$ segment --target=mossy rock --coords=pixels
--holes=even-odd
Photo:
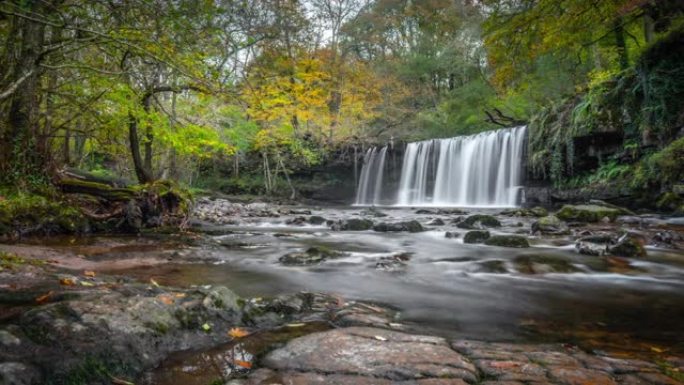
[[[501,274],[508,272],[505,261],[501,260],[488,260],[477,263],[478,268],[477,269],[478,272],[490,273]]]
[[[640,257],[646,257],[647,253],[644,247],[638,239],[629,235],[625,235],[619,239],[617,244],[608,248],[608,252],[613,255],[621,257],[635,258]]]
[[[308,220],[309,223],[315,225],[320,225],[326,223],[326,219],[320,216],[310,216]]]
[[[565,273],[570,273],[579,272],[580,270],[571,263],[568,259],[561,257],[546,255],[524,255],[515,257],[513,261],[517,271],[523,274]]]
[[[553,235],[560,235],[569,234],[569,230],[566,224],[562,221],[555,215],[548,215],[540,218],[532,224],[531,229],[533,234],[539,232],[539,233]]]
[[[424,227],[416,220],[401,222],[393,223],[388,223],[384,222],[373,226],[373,230],[377,232],[400,232],[405,231],[413,233],[425,231]]]
[[[489,231],[483,230],[473,230],[467,232],[464,236],[463,242],[469,244],[477,244],[482,243],[490,237]]]
[[[340,257],[345,255],[344,253],[321,246],[311,247],[304,252],[296,252],[287,254],[279,258],[280,262],[285,265],[298,266],[312,265],[320,263],[327,259]]]
[[[490,246],[494,246],[514,248],[526,248],[530,247],[528,240],[524,237],[515,235],[494,235],[485,240],[483,244]]]
[[[361,231],[370,230],[374,225],[373,221],[367,219],[363,219],[351,218],[353,219],[348,219],[343,222],[340,228],[345,231]]]
[[[467,217],[464,220],[457,224],[457,227],[465,229],[479,229],[495,227],[501,227],[500,221],[491,215],[476,214]]]
[[[591,222],[593,223],[602,221],[604,217],[607,218],[611,221],[614,221],[621,212],[619,209],[602,206],[590,204],[588,205],[564,205],[555,215],[560,219],[568,221]]]

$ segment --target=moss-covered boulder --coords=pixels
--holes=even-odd
[[[413,233],[425,231],[424,227],[416,220],[407,221],[391,223],[383,222],[373,226],[373,230],[379,232],[409,232]]]
[[[326,223],[326,219],[320,216],[319,216],[313,215],[315,216],[310,216],[308,219],[308,223],[315,225],[320,225]]]
[[[562,235],[569,234],[569,230],[568,226],[555,215],[550,215],[539,218],[537,221],[533,222],[531,227],[532,233],[538,233],[548,235]]]
[[[464,235],[463,242],[469,244],[477,244],[482,243],[490,237],[490,232],[485,230],[473,230],[469,231]]]
[[[528,240],[524,237],[516,235],[494,235],[485,240],[483,244],[490,246],[494,246],[514,248],[526,248],[530,247]]]
[[[564,205],[555,215],[560,219],[568,221],[591,222],[599,222],[606,218],[613,222],[622,212],[619,209],[591,204],[585,205]]]
[[[462,221],[457,224],[457,227],[465,229],[480,229],[496,227],[501,227],[500,221],[491,215],[476,214],[469,216]]]

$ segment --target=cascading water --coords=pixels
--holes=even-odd
[[[514,206],[520,203],[524,146],[526,126],[486,132],[474,135],[409,143],[406,147],[395,204],[402,206]],[[361,205],[378,204],[382,195],[383,179],[383,172],[387,147],[380,150],[370,149],[366,154],[357,195],[356,203]]]
[[[364,157],[364,161],[357,191],[356,200],[355,204],[360,205],[375,205],[379,204],[382,197],[383,177],[385,165],[385,160],[387,152],[387,145],[379,149],[376,147],[370,148]]]

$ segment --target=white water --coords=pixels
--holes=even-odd
[[[382,197],[382,186],[386,155],[387,151],[387,145],[379,150],[375,147],[369,149],[364,157],[364,161],[357,191],[356,200],[355,204],[360,205],[379,205]]]
[[[520,203],[523,155],[526,126],[486,132],[474,135],[409,143],[405,151],[398,191],[394,204],[401,206],[515,206]],[[356,204],[363,205],[378,204],[382,196],[384,166],[387,148],[383,147],[380,151],[371,148],[366,155],[357,194]]]

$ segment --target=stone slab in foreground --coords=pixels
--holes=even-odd
[[[455,341],[449,344],[444,338],[411,334],[368,327],[348,327],[308,335],[292,340],[285,346],[270,353],[263,359],[261,368],[250,375],[247,384],[309,384],[368,385],[372,384],[461,385],[471,384],[504,385],[535,385],[548,384],[571,385],[612,385],[651,384],[672,385],[683,384],[661,372],[659,367],[652,363],[634,359],[621,359],[588,354],[576,348],[562,345],[543,345]]]

